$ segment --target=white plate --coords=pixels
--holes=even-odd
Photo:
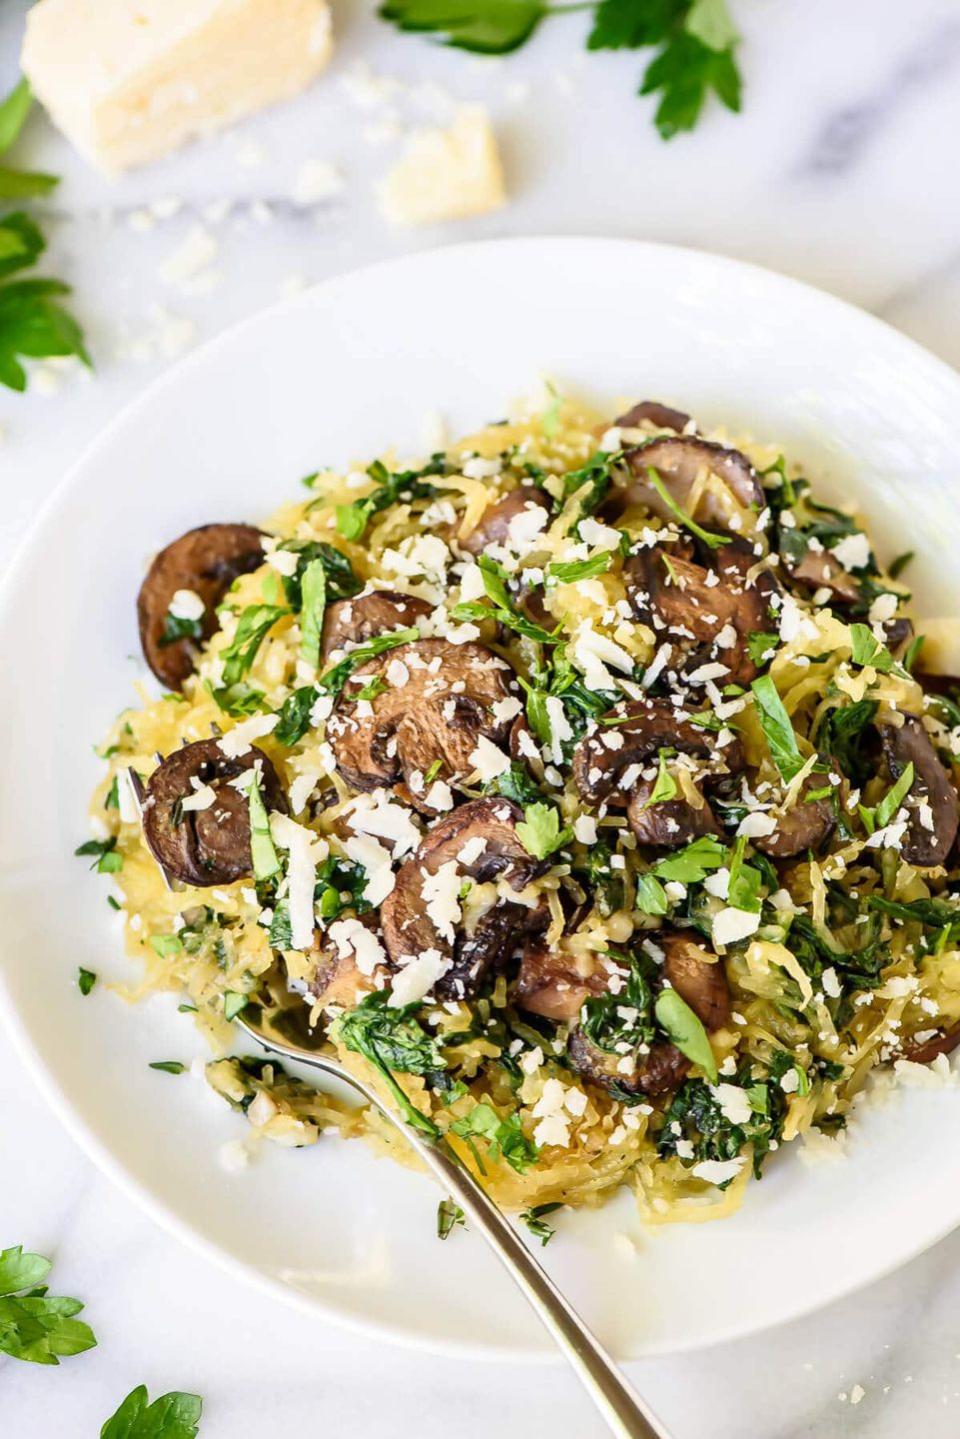
[[[928,613],[951,607],[960,559],[960,379],[893,330],[829,297],[778,276],[708,255],[632,242],[556,239],[486,244],[417,255],[335,280],[245,323],[179,365],[120,417],[75,468],[41,516],[5,584],[0,615],[8,729],[0,758],[2,1009],[43,1090],[94,1159],[161,1222],[231,1270],[308,1309],[371,1333],[450,1352],[505,1356],[542,1355],[550,1346],[476,1235],[458,1232],[441,1246],[433,1235],[437,1195],[428,1181],[332,1138],[305,1152],[270,1147],[242,1174],[223,1173],[215,1153],[247,1127],[197,1080],[150,1071],[147,1061],[201,1053],[191,1022],[163,998],[129,1010],[103,982],[130,974],[101,882],[71,853],[86,831],[85,802],[99,770],[90,748],[131,694],[139,663],[133,602],[146,555],[197,522],[262,518],[320,463],[354,460],[391,443],[416,453],[425,412],[440,410],[455,432],[496,417],[544,371],[599,398],[651,396],[680,404],[702,418],[781,442],[827,490],[859,496],[887,555],[911,547],[930,558],[913,566]],[[628,1194],[602,1212],[563,1216],[544,1260],[601,1335],[621,1356],[676,1350],[748,1333],[817,1307],[901,1263],[960,1222],[960,1148],[953,1141],[960,1102],[956,1091],[910,1092],[855,1125],[846,1161],[812,1169],[787,1152],[775,1160],[733,1220],[643,1234]],[[80,998],[73,981],[79,964],[104,976],[91,998]],[[621,1234],[635,1238],[636,1257],[625,1258]]]

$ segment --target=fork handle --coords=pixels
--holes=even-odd
[[[611,1431],[619,1439],[669,1439],[656,1417],[635,1393],[611,1357],[564,1298],[489,1195],[443,1141],[433,1144],[384,1107],[383,1112],[397,1125],[425,1163],[487,1241],[565,1355]]]

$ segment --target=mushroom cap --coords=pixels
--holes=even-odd
[[[639,843],[648,846],[676,848],[704,835],[723,835],[710,804],[705,800],[699,808],[680,797],[649,804],[656,780],[641,780],[631,793],[627,809],[629,823]]]
[[[623,723],[598,727],[583,738],[574,749],[572,763],[574,780],[582,798],[592,804],[606,803],[621,807],[626,805],[639,779],[623,789],[622,781],[631,767],[645,764],[664,747],[707,759],[719,774],[737,773],[744,766],[742,745],[735,738],[720,748],[714,734],[681,717],[677,709],[667,699],[649,698],[619,705],[610,713],[614,717],[628,716]]]
[[[478,643],[455,644],[445,639],[425,639],[405,644],[368,661],[353,672],[326,727],[340,773],[356,790],[367,791],[403,780],[410,790],[411,776],[424,774],[439,760],[441,780],[461,780],[476,768],[471,758],[481,735],[499,746],[508,739],[514,716],[498,722],[492,714],[493,705],[511,695],[512,670],[506,662]],[[407,667],[408,679],[403,685],[389,688],[359,705],[350,696],[399,660]]]
[[[917,808],[908,810],[909,818],[900,853],[907,862],[918,867],[930,867],[944,864],[956,839],[960,815],[957,794],[920,719],[906,713],[900,726],[884,722],[878,726],[884,758],[893,781],[898,779],[910,762],[914,764],[914,779],[910,794],[926,802],[932,813],[932,829],[922,823],[922,811]]]
[[[571,1033],[568,1044],[568,1056],[576,1069],[594,1082],[614,1091],[621,1090],[633,1094],[662,1095],[678,1087],[689,1072],[690,1062],[670,1041],[654,1040],[647,1054],[637,1054],[632,1068],[626,1069],[621,1054],[608,1052],[593,1043],[579,1025]],[[728,1022],[731,1010],[730,991],[723,962],[681,931],[659,931],[654,938],[664,949],[662,976],[680,995],[709,1031],[716,1030]]]
[[[524,848],[515,831],[524,814],[516,804],[503,798],[487,797],[461,805],[436,823],[396,874],[394,887],[379,910],[384,944],[392,962],[433,949],[452,961],[452,966],[436,986],[436,992],[447,997],[471,997],[493,965],[508,958],[524,936],[546,926],[550,919],[545,904],[533,907],[501,898],[477,922],[471,935],[456,928],[452,939],[431,916],[423,891],[427,879],[452,863],[451,883],[468,877],[481,884],[502,878],[518,894],[548,866],[532,857]],[[477,851],[476,840],[484,840],[483,849]],[[469,844],[466,859],[458,858]]]
[[[674,1091],[687,1076],[691,1064],[671,1042],[656,1040],[645,1055],[638,1055],[632,1068],[627,1071],[621,1068],[623,1057],[606,1051],[591,1042],[581,1027],[577,1026],[569,1036],[567,1054],[572,1066],[586,1078],[606,1089],[655,1097]]]
[[[286,812],[287,806],[281,783],[269,758],[255,747],[237,759],[226,757],[215,738],[190,743],[166,757],[150,777],[143,807],[143,830],[149,848],[167,875],[197,888],[230,883],[252,873],[248,798],[230,782],[260,763],[259,782],[267,810]],[[216,799],[208,808],[178,812],[178,803],[193,795],[193,779],[214,789]]]
[[[629,451],[626,458],[635,477],[629,489],[628,502],[641,504],[666,520],[676,518],[660,494],[649,482],[648,469],[655,470],[674,502],[693,518],[724,532],[729,532],[732,506],[727,508],[715,492],[705,489],[692,515],[689,509],[690,494],[700,474],[705,471],[716,477],[729,492],[739,509],[764,506],[764,496],[761,482],[749,459],[738,450],[693,436],[657,437]]]
[[[476,526],[461,544],[461,550],[474,555],[482,553],[491,545],[502,545],[508,538],[509,528],[512,520],[527,509],[538,506],[550,514],[552,509],[552,500],[539,486],[521,484],[486,509]]]
[[[713,584],[710,569],[692,562],[693,544],[683,542],[675,548],[657,547],[641,549],[629,558],[623,572],[631,604],[639,619],[656,631],[657,638],[669,641],[674,651],[689,655],[686,667],[691,673],[711,658],[728,667],[727,682],[748,685],[759,670],[746,645],[750,633],[761,632],[769,625],[768,606],[773,581],[762,575],[755,584],[748,581],[745,574],[757,562],[750,546],[727,545],[717,552]],[[736,643],[719,648],[716,638],[731,626],[736,633]]]
[[[956,1024],[945,1030],[942,1030],[923,1042],[907,1041],[903,1047],[901,1057],[916,1064],[929,1064],[940,1055],[952,1053],[960,1043],[960,1024]]]
[[[210,638],[219,626],[215,609],[237,577],[254,570],[264,563],[261,532],[246,524],[214,523],[192,529],[165,547],[153,560],[138,592],[137,609],[141,647],[150,670],[167,688],[178,691],[194,669],[199,644]],[[204,604],[199,641],[184,637],[165,644],[163,640],[169,606],[178,590],[190,590],[199,595]]]
[[[347,644],[358,644],[384,633],[410,627],[432,612],[432,606],[423,599],[391,590],[376,590],[350,598],[339,600],[327,606],[324,614],[322,638],[322,654],[324,660],[328,660],[333,652],[344,649]]]
[[[585,977],[576,966],[573,956],[535,940],[525,945],[512,998],[518,1007],[558,1022],[575,1020],[585,999],[608,992],[610,974],[598,967]]]
[[[827,779],[823,773],[811,773],[803,782],[797,803],[784,813],[776,816],[777,828],[770,834],[751,837],[751,842],[756,849],[771,858],[782,859],[793,857],[808,850],[817,851],[826,843],[836,827],[836,817],[830,797],[813,800],[805,798],[812,791],[823,789]]]
[[[723,961],[681,930],[667,933],[662,932],[655,937],[665,952],[663,976],[695,1013],[708,1031],[715,1031],[729,1022],[731,1011],[730,990]]]
[[[652,400],[644,400],[636,404],[615,420],[614,425],[619,428],[635,428],[646,422],[662,429],[672,430],[679,434],[683,433],[692,420],[690,416],[660,402]]]
[[[861,598],[860,588],[854,576],[827,550],[819,551],[808,550],[796,564],[792,564],[788,556],[783,556],[783,561],[793,581],[808,590],[815,591],[822,588],[830,591],[836,604],[853,604]]]

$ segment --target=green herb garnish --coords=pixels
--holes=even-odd
[[[712,1083],[716,1083],[718,1078],[716,1060],[706,1031],[701,1021],[690,1007],[675,990],[664,988],[655,1001],[654,1012],[658,1023],[676,1047],[692,1062],[699,1065]]]
[[[198,1426],[202,1415],[202,1400],[196,1395],[175,1391],[164,1394],[150,1403],[146,1386],[140,1385],[125,1398],[118,1409],[103,1425],[100,1432],[100,1439],[195,1439],[199,1432]]]
[[[77,1299],[49,1296],[44,1281],[51,1270],[51,1261],[37,1254],[25,1252],[20,1245],[0,1251],[0,1351],[16,1359],[47,1365],[57,1365],[61,1358],[78,1354],[96,1346],[97,1341],[89,1326],[75,1317],[85,1307]]]
[[[539,802],[526,806],[523,821],[517,823],[516,832],[526,851],[538,859],[545,859],[573,838],[573,831],[568,827],[561,828],[559,813],[553,805]]]
[[[785,782],[789,783],[803,767],[805,762],[799,750],[796,735],[773,680],[768,674],[754,680],[751,685],[758,719],[767,742],[771,757]]]

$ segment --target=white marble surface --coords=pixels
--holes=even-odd
[[[746,112],[738,119],[714,109],[696,136],[663,146],[649,127],[647,105],[631,96],[640,67],[632,54],[584,56],[582,16],[555,20],[529,49],[502,62],[479,61],[392,33],[354,0],[336,4],[340,48],[331,73],[298,102],[119,183],[95,177],[36,116],[22,144],[23,159],[66,176],[50,208],[51,270],[73,281],[97,365],[94,378],[44,371],[28,398],[0,393],[1,558],[7,555],[70,459],[182,348],[201,341],[297,285],[406,249],[499,234],[592,233],[635,235],[698,245],[755,260],[822,285],[877,312],[953,363],[960,363],[960,189],[954,153],[960,117],[960,12],[951,0],[733,0],[745,36]],[[361,1341],[250,1293],[160,1232],[96,1172],[46,1110],[0,1035],[0,1244],[22,1242],[55,1257],[55,1290],[84,1297],[101,1346],[53,1371],[0,1359],[0,1432],[11,1439],[92,1437],[133,1384],[194,1389],[206,1398],[203,1439],[243,1439],[292,1433],[430,1439],[549,1433],[559,1439],[589,1439],[603,1432],[572,1379],[559,1369],[508,1369],[435,1359]],[[634,1376],[679,1439],[779,1439],[955,1435],[960,1425],[960,1234],[904,1270],[828,1311],[763,1337],[701,1354],[633,1365]],[[445,94],[488,101],[501,132],[513,201],[499,214],[433,232],[391,232],[378,217],[372,189],[400,143],[383,135],[444,109]],[[162,265],[198,223],[215,238],[218,254],[209,270],[186,287],[163,279]],[[341,167],[344,189],[334,201],[303,207],[290,198],[300,164],[308,157]],[[0,15],[0,78],[12,78],[23,4],[8,0]],[[364,110],[357,102],[357,64],[401,81],[387,101]],[[16,677],[7,675],[4,703],[17,703]]]

